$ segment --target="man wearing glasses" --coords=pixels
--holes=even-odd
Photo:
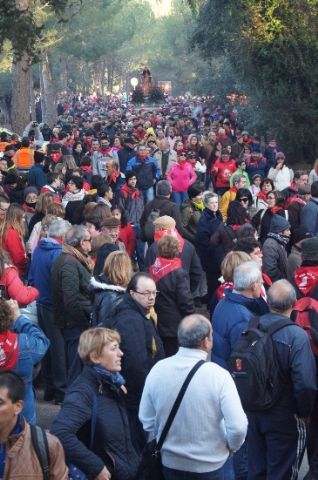
[[[151,317],[157,294],[156,285],[152,278],[146,273],[139,272],[133,276],[127,288],[127,292],[118,307],[109,327],[117,330],[121,337],[121,349],[124,353],[122,365],[122,374],[126,380],[127,394],[125,398],[133,445],[139,454],[145,444],[145,437],[142,426],[138,418],[138,409],[146,377],[154,364],[158,361],[164,358],[164,353],[162,343],[155,326],[155,320]]]

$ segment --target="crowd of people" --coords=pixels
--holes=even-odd
[[[21,137],[0,133],[0,426],[0,478],[11,479],[22,472],[25,478],[84,478],[100,480],[129,480],[145,478],[139,461],[149,436],[159,439],[176,398],[190,370],[200,361],[204,363],[192,379],[161,449],[164,480],[219,480],[296,479],[306,446],[309,464],[306,480],[318,478],[318,411],[316,363],[318,348],[318,160],[312,170],[292,169],[274,137],[265,141],[243,129],[233,108],[175,101],[156,108],[137,109],[118,100],[72,95],[60,99],[55,127],[32,120]],[[275,323],[282,323],[272,336],[282,388],[273,406],[257,410],[246,408],[229,363],[232,354],[251,322],[264,333]],[[32,384],[40,362],[45,401],[62,406],[47,436],[50,477],[45,476],[45,463],[39,454],[33,432],[36,421],[36,399]],[[311,326],[307,331],[296,325],[294,307],[300,299],[308,299],[303,311],[310,311]],[[244,373],[237,358],[236,377]],[[18,463],[11,459],[23,449]]]

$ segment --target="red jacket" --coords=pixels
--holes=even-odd
[[[231,159],[224,163],[221,159],[217,159],[214,164],[212,169],[212,173],[215,178],[216,184],[215,183],[216,188],[225,188],[230,187],[230,179],[231,175],[235,172],[237,168],[236,165],[235,160]]]
[[[20,237],[18,233],[13,227],[9,227],[3,238],[2,246],[9,254],[13,264],[18,270],[20,276],[22,276],[26,271],[28,263],[28,259],[27,258],[24,244]]]
[[[129,224],[128,223],[125,227],[121,227],[120,229],[120,233],[119,237],[120,239],[124,244],[127,252],[129,256],[131,256],[135,249],[136,245],[136,236],[133,227]]]
[[[35,300],[38,296],[39,292],[36,288],[32,287],[28,287],[23,284],[19,277],[17,270],[14,266],[7,266],[4,270],[3,276],[0,279],[0,285],[5,287],[6,297],[12,299],[16,300],[19,304],[19,306],[23,306],[27,305]]]

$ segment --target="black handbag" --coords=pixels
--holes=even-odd
[[[185,380],[175,401],[166,423],[164,427],[158,442],[154,439],[150,442],[147,443],[142,453],[141,462],[139,472],[142,471],[145,480],[164,480],[162,469],[161,454],[161,449],[178,410],[187,388],[192,378],[196,372],[206,361],[200,359],[190,371]]]

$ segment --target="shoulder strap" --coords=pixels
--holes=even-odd
[[[182,400],[189,384],[191,380],[196,372],[205,362],[204,360],[200,360],[200,361],[196,363],[194,367],[191,369],[184,382],[175,401],[166,423],[162,432],[159,440],[157,446],[157,450],[160,451],[170,428],[176,415]]]
[[[42,469],[43,475],[44,480],[50,480],[50,459],[48,443],[47,437],[46,433],[44,429],[37,425],[30,425],[32,443]]]

